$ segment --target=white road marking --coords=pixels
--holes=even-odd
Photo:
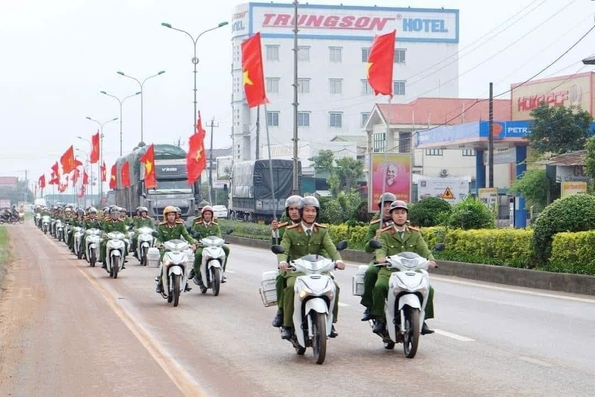
[[[226,270],[225,273],[235,274],[236,272],[232,270]]]
[[[533,364],[545,367],[552,367],[552,365],[546,362],[536,359],[528,357],[519,357],[519,360],[532,364]]]
[[[339,302],[338,305],[340,307],[347,307],[351,305],[348,304],[344,304],[346,303]]]
[[[441,330],[437,329],[435,329],[435,333],[453,339],[463,342],[475,342],[475,340],[467,337],[456,334]]]

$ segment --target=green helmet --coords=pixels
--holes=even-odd
[[[210,203],[206,200],[202,200],[199,205],[199,208],[203,208],[210,205]]]

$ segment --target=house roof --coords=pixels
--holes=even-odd
[[[580,150],[578,151],[570,152],[566,153],[553,157],[546,161],[540,163],[550,165],[557,166],[567,166],[584,165],[587,154],[587,150]]]
[[[453,125],[476,121],[485,121],[489,119],[489,104],[487,99],[483,98],[418,98],[407,104],[391,104],[390,113],[390,125],[417,125],[421,126],[446,124]],[[511,120],[511,101],[507,99],[494,99],[493,104],[493,116],[494,120]],[[375,104],[375,110],[378,109],[384,122],[387,120],[389,109],[389,104]]]
[[[365,135],[338,135],[329,140],[332,142],[354,142],[359,146],[363,146],[363,147],[367,146],[367,136]]]

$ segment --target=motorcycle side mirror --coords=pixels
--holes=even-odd
[[[381,243],[377,240],[371,240],[369,243],[370,248],[377,249],[381,248],[382,247]]]
[[[150,234],[152,234],[152,236],[156,238],[159,237],[159,233],[156,231],[154,231]]]
[[[282,246],[278,245],[274,245],[271,247],[271,251],[275,254],[281,254],[285,252],[284,248]]]
[[[348,244],[346,240],[343,240],[336,244],[336,249],[339,251],[345,250],[347,248]]]
[[[234,230],[233,228],[229,228],[226,232],[227,236],[228,235],[232,234]]]
[[[445,244],[443,243],[437,243],[433,248],[434,251],[444,251],[445,249]]]

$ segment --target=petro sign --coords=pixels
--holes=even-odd
[[[459,37],[459,10],[379,7],[334,6],[310,5],[306,4],[299,6],[297,21],[301,38],[314,39],[372,40],[375,35],[397,30],[397,41],[412,42],[443,42],[458,43]],[[269,37],[292,38],[294,25],[293,8],[292,4],[258,3],[249,3],[249,35],[260,31],[263,37]],[[237,6],[235,15],[241,15],[241,6]]]

